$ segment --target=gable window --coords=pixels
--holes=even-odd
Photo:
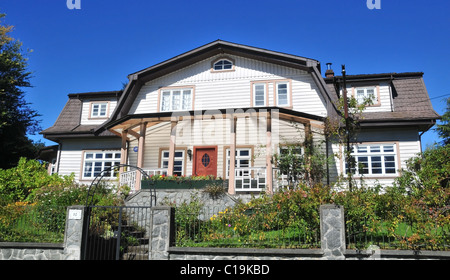
[[[289,83],[287,82],[279,82],[277,83],[276,84],[276,92],[277,106],[289,106],[290,102],[289,91]]]
[[[233,63],[231,60],[227,59],[221,59],[213,63],[213,68],[212,66],[213,71],[219,71],[228,70],[232,70],[233,68]]]
[[[161,91],[161,98],[160,111],[163,112],[170,111],[174,111],[191,110],[192,108],[193,92],[192,88],[181,89],[177,88],[178,89],[165,89]]]
[[[358,103],[359,104],[363,104],[366,100],[370,100],[371,104],[370,105],[376,104],[378,103],[378,99],[377,96],[378,96],[376,87],[358,87],[356,88],[355,89],[355,96],[354,96]]]
[[[266,83],[256,83],[254,84],[253,85],[253,100],[254,106],[265,106],[266,104]]]
[[[121,155],[120,151],[90,151],[84,153],[83,172],[83,178],[88,178],[92,179],[99,175],[102,171],[107,169],[113,166],[120,164]],[[114,179],[118,173],[118,169],[116,170],[109,171],[102,174],[105,178]]]
[[[184,160],[185,156],[184,154],[185,150],[176,150],[174,156],[174,166],[173,175],[181,176],[184,175]],[[165,150],[161,151],[161,167],[164,168],[168,168],[169,162],[169,152],[168,150]]]
[[[353,173],[357,175],[377,175],[381,176],[386,175],[396,175],[398,167],[397,164],[397,148],[395,144],[366,144],[362,145],[357,145],[352,148],[352,155],[354,158],[356,163],[355,166],[352,170]],[[347,164],[346,162],[344,172],[347,172]]]
[[[91,118],[106,118],[107,116],[107,111],[108,103],[106,102],[94,102],[96,103],[91,103]]]

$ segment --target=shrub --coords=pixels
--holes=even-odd
[[[74,175],[68,176],[60,176],[56,174],[48,175],[47,171],[44,165],[35,160],[28,160],[25,158],[21,158],[17,166],[6,170],[0,169],[0,195],[4,201],[10,202],[23,201],[27,200],[28,196],[35,190],[44,186],[66,186],[72,184],[74,179]]]

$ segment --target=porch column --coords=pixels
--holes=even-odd
[[[266,126],[267,124],[266,131],[266,193],[269,194],[273,194],[273,178],[272,157],[272,121],[271,112],[269,111],[266,116]]]
[[[171,127],[169,152],[168,171],[168,176],[173,176],[174,166],[175,151],[176,135],[176,128],[178,121],[171,121]]]
[[[126,129],[122,133],[121,137],[122,142],[121,143],[121,157],[120,164],[126,164],[127,162],[127,151],[128,153],[127,146],[127,137],[128,133]],[[120,167],[119,172],[120,174],[124,172],[124,167]]]
[[[138,141],[138,152],[137,163],[137,167],[141,168],[143,167],[144,155],[144,149],[145,139],[146,129],[147,123],[141,123],[140,126],[140,131]],[[136,176],[135,191],[137,191],[140,189],[141,181],[141,173],[137,171]]]
[[[236,133],[237,119],[233,114],[230,119],[230,156],[229,173],[228,192],[231,196],[235,194],[235,165],[236,143]],[[226,156],[225,159],[223,160],[226,160]]]

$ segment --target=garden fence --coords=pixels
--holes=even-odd
[[[21,203],[16,203],[4,206],[0,206],[0,242],[22,242],[45,243],[60,243],[64,242],[64,234],[66,218],[66,212],[67,206],[45,206]]]
[[[177,247],[228,247],[259,248],[320,248],[320,237],[319,220],[314,224],[309,224],[305,221],[301,219],[297,219],[282,211],[279,212],[267,211],[263,209],[251,209],[241,212],[226,209],[222,211],[217,211],[216,207],[203,207],[200,211],[186,212],[178,208],[175,212],[176,244]]]

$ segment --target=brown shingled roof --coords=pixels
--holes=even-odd
[[[407,73],[392,73],[372,74],[350,75],[346,76],[347,83],[364,82],[371,82],[390,81],[392,88],[393,111],[375,112],[367,112],[363,113],[363,118],[361,122],[371,123],[393,121],[428,121],[433,122],[440,117],[433,109],[428,93],[423,80],[423,72],[409,72]],[[333,93],[338,94],[334,87],[335,83],[342,84],[342,76],[337,76],[332,78],[324,78],[329,88]]]
[[[46,129],[40,132],[46,138],[53,140],[63,136],[88,135],[92,134],[93,137],[96,129],[98,129],[99,125],[80,125],[81,118],[82,102],[83,98],[120,96],[121,91],[108,91],[106,92],[73,93],[68,95],[69,99],[52,127]],[[115,136],[114,134],[108,131],[102,131],[98,136]]]

